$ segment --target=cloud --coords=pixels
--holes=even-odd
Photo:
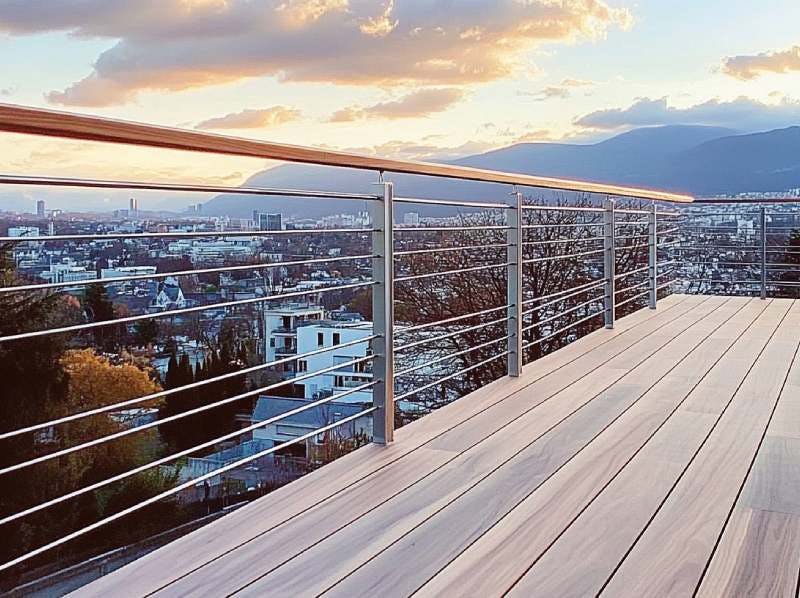
[[[597,85],[594,81],[577,79],[571,78],[567,78],[561,81],[561,87],[589,87]]]
[[[534,130],[518,136],[513,139],[513,144],[522,143],[549,142],[560,138],[555,136],[553,132],[547,129],[540,129],[538,130]]]
[[[723,60],[721,71],[726,74],[741,80],[750,80],[755,79],[767,73],[788,73],[794,71],[800,71],[800,46],[795,46],[785,51],[761,53],[754,55],[744,55],[728,57]]]
[[[298,120],[302,114],[299,110],[280,106],[275,106],[264,109],[246,109],[235,113],[231,113],[221,117],[213,118],[203,121],[196,125],[196,129],[250,129],[271,127]]]
[[[567,87],[559,86],[549,86],[537,92],[523,92],[523,95],[532,96],[535,101],[544,101],[552,99],[566,99],[571,97],[571,92]]]
[[[273,76],[285,81],[387,86],[410,85],[423,86],[476,84],[497,80],[534,67],[526,59],[530,50],[547,43],[602,39],[611,28],[627,28],[632,20],[628,9],[611,7],[610,0],[496,0],[492,2],[399,2],[368,0],[114,0],[50,0],[43,2],[10,0],[0,3],[0,33],[25,34],[59,31],[78,37],[117,40],[97,57],[91,73],[65,89],[48,94],[50,102],[66,105],[105,106],[133,101],[140,92],[150,90],[183,90],[255,77]]]
[[[5,88],[1,88],[0,91],[0,96],[7,97],[13,94],[14,92],[14,88],[12,87],[7,87]]]
[[[463,99],[465,95],[464,91],[456,88],[420,89],[396,100],[384,102],[365,107],[353,106],[344,108],[334,113],[330,118],[330,122],[349,122],[369,118],[397,119],[423,117],[436,113],[443,112]]]
[[[497,147],[497,143],[485,141],[470,141],[455,147],[443,147],[439,145],[411,141],[394,140],[374,146],[345,148],[343,151],[369,155],[410,160],[435,161],[447,161],[477,154]]]
[[[756,131],[779,128],[800,124],[800,102],[786,98],[775,104],[767,104],[751,98],[741,97],[731,101],[713,99],[685,108],[670,107],[667,97],[659,99],[642,98],[626,108],[600,110],[576,119],[573,123],[578,127],[610,131],[634,127],[678,124],[720,126],[745,131]]]

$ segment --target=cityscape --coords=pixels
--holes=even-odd
[[[607,0],[455,0],[427,2],[336,0],[61,0],[0,2],[0,534],[0,595],[18,597],[388,597],[800,598],[800,45],[797,0],[770,3]]]

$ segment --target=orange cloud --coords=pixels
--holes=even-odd
[[[102,106],[130,102],[143,90],[182,90],[254,77],[275,76],[289,81],[363,85],[460,85],[482,83],[504,78],[531,66],[522,60],[528,51],[540,44],[602,38],[611,27],[628,27],[632,17],[627,10],[610,6],[605,0],[496,0],[490,3],[404,2],[365,0],[114,0],[50,0],[43,2],[0,3],[0,31],[16,35],[63,30],[76,36],[113,39],[118,41],[99,55],[89,76],[47,97],[51,102],[65,105]]]
[[[301,115],[301,111],[281,106],[275,106],[267,109],[246,109],[235,113],[231,113],[221,117],[213,118],[203,121],[196,125],[196,129],[251,129],[271,127],[298,120]]]
[[[741,80],[750,80],[755,79],[767,73],[786,73],[794,71],[800,71],[800,46],[794,46],[788,50],[779,52],[770,52],[753,55],[744,55],[724,58],[721,72]]]
[[[465,94],[462,90],[454,88],[443,88],[439,89],[425,89],[413,92],[396,100],[380,103],[366,107],[350,106],[336,112],[330,117],[330,122],[349,122],[369,118],[397,119],[423,117],[435,113],[443,112],[463,99]]]

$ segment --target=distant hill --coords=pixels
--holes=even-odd
[[[456,160],[452,164],[522,173],[630,185],[651,186],[700,195],[755,191],[777,191],[800,186],[800,126],[744,136],[730,129],[696,126],[668,126],[637,129],[596,144],[526,143]],[[304,165],[285,165],[255,174],[244,185],[336,191],[368,192],[376,178],[375,173],[335,168]],[[354,210],[347,202],[285,198],[260,198],[249,196],[221,195],[206,203],[205,213],[247,218],[255,209],[312,217]],[[496,185],[405,175],[390,175],[399,196],[446,198],[461,198],[502,201],[503,187]],[[403,205],[401,211],[419,211],[433,215],[447,210],[422,210]]]

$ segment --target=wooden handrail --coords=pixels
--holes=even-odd
[[[0,104],[0,131],[73,139],[163,148],[218,154],[233,155],[292,162],[477,181],[647,199],[679,203],[693,203],[692,196],[641,188],[511,173],[441,164],[390,159],[219,135],[196,131],[158,126],[78,114],[5,104]]]

